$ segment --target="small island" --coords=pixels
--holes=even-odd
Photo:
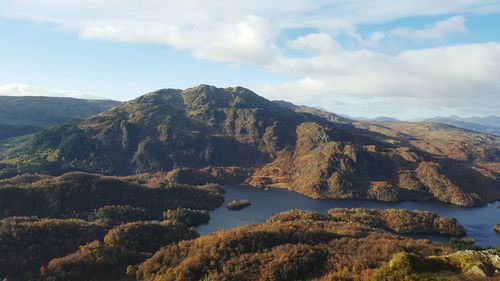
[[[251,204],[248,200],[244,199],[240,200],[234,200],[230,202],[226,205],[226,208],[230,210],[240,210],[247,207],[251,205]]]
[[[494,229],[495,229],[496,232],[500,233],[500,224],[496,224]]]

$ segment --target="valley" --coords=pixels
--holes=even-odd
[[[476,244],[483,247],[500,246],[500,235],[494,232],[493,227],[498,221],[500,210],[497,203],[488,205],[483,207],[467,208],[458,207],[438,202],[421,201],[389,202],[382,202],[362,200],[316,200],[281,188],[257,189],[244,185],[230,186],[224,186],[224,197],[226,202],[246,198],[253,204],[249,207],[237,212],[230,211],[223,207],[218,208],[210,212],[211,220],[207,223],[196,228],[202,235],[222,230],[226,230],[246,224],[263,223],[272,215],[295,208],[305,210],[314,211],[325,215],[330,209],[340,208],[399,209],[429,211],[447,217],[453,217],[457,219],[458,223],[464,226],[467,232],[467,237],[474,239]],[[409,237],[427,239],[445,243],[449,241],[449,236],[442,236],[430,234],[409,234]]]
[[[500,0],[429,1],[345,0],[246,1],[238,0],[98,0],[0,0],[0,281],[500,281],[500,31]]]
[[[0,154],[0,278],[10,281],[41,280],[48,281],[65,280],[122,281],[145,280],[384,280],[397,277],[400,271],[410,272],[420,281],[433,274],[444,280],[485,280],[494,275],[500,239],[494,228],[498,221],[500,190],[500,138],[443,124],[394,122],[373,123],[350,120],[320,109],[268,100],[242,87],[221,88],[201,85],[186,90],[162,89],[123,103],[83,120],[72,120],[31,135],[2,140]]]

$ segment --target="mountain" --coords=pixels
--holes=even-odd
[[[353,117],[346,115],[338,115],[348,119],[357,121],[368,122],[381,122],[379,123],[388,122],[399,122],[400,120],[396,118],[392,117],[384,116],[380,116],[372,118],[362,117]]]
[[[73,122],[46,130],[34,136],[20,150],[21,155],[27,156],[37,167],[50,172],[69,170],[82,170],[101,173],[122,175],[156,171],[166,171],[178,167],[235,166],[255,165],[269,161],[277,152],[293,145],[295,141],[295,127],[306,118],[284,109],[246,89],[240,88],[220,89],[205,85],[185,90],[165,89],[154,92],[125,103],[84,121]]]
[[[381,122],[398,122],[401,120],[395,119],[397,118],[382,116],[378,116],[380,117],[376,117],[368,120],[366,121]]]
[[[381,123],[408,122],[413,122],[440,123],[449,125],[464,129],[473,130],[473,131],[497,135],[500,136],[500,117],[493,115],[485,117],[476,117],[464,118],[454,115],[447,117],[439,117],[414,119],[410,120],[404,121],[391,117],[380,116],[373,118],[356,117],[342,116],[343,117],[352,120],[363,122]]]
[[[50,97],[22,97],[0,96],[0,140],[6,138],[19,136],[38,132],[51,125],[61,124],[76,118],[86,118],[108,109],[120,103],[119,102],[108,100],[87,100],[70,98]]]
[[[350,124],[353,122],[352,120],[330,112],[318,107],[312,107],[301,105],[300,106],[286,101],[278,100],[273,101],[273,102],[285,108],[289,109],[298,113],[302,113],[310,116],[318,116],[327,120],[330,122],[338,124]]]
[[[492,115],[492,116],[483,117],[479,117],[463,118],[457,116],[443,117],[438,117],[432,118],[425,120],[428,122],[434,122],[446,124],[462,128],[491,134],[500,135],[500,117]]]
[[[71,171],[83,171],[108,175],[125,175],[166,171],[178,168],[202,169],[209,166],[224,167],[242,167],[254,170],[246,182],[256,186],[282,186],[315,198],[369,199],[387,201],[412,200],[436,200],[462,206],[475,206],[499,199],[500,151],[500,138],[447,126],[392,122],[377,124],[353,121],[323,110],[268,100],[247,89],[236,87],[221,89],[206,84],[185,90],[163,89],[124,103],[83,121],[75,121],[47,129],[0,155],[0,177],[7,177],[27,172],[46,173],[56,175]]]

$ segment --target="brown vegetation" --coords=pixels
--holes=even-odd
[[[102,224],[109,225],[116,225],[128,222],[150,220],[154,220],[155,216],[147,211],[145,208],[134,207],[127,205],[108,205],[93,211],[89,216],[89,220],[95,221]]]
[[[176,223],[183,224],[190,227],[195,226],[209,222],[210,218],[208,211],[204,210],[196,210],[184,208],[178,208],[174,210],[168,210],[164,212],[164,220],[171,221]]]
[[[187,186],[179,184],[154,188],[149,186],[134,183],[129,179],[74,172],[57,177],[34,175],[19,176],[11,179],[0,181],[0,217],[15,216],[64,217],[74,217],[87,218],[93,211],[106,206],[115,205],[129,206],[144,209],[154,217],[161,218],[164,210],[180,207],[199,209],[214,209],[222,204],[222,197],[216,188]]]
[[[183,225],[166,221],[161,223],[141,222],[137,222],[121,225],[109,231],[104,238],[104,242],[95,241],[79,248],[77,252],[61,258],[57,258],[50,261],[47,267],[42,269],[42,276],[44,280],[80,280],[84,281],[95,280],[122,280],[126,279],[126,274],[127,266],[139,263],[161,247],[180,240],[187,239],[191,239],[197,237],[197,233]]]
[[[74,219],[61,220],[59,219],[41,219],[22,217],[10,217],[0,221],[0,279],[9,278],[8,280],[38,280],[38,269],[52,258],[65,255],[74,251],[81,245],[89,242],[103,235],[105,231],[103,227],[96,224]]]
[[[466,236],[465,228],[459,224],[455,218],[442,217],[434,213],[423,211],[412,211],[401,209],[388,209],[384,210],[378,209],[352,208],[354,209],[340,208],[329,210],[328,214],[332,219],[336,220],[352,222],[357,222],[372,226],[391,230],[397,233],[429,233],[456,236]]]
[[[395,210],[355,209],[333,209],[326,215],[310,211],[292,210],[274,215],[263,224],[245,226],[200,237],[188,226],[197,224],[206,212],[184,209],[165,211],[165,217],[175,221],[149,222],[139,221],[116,226],[103,237],[103,226],[74,220],[5,219],[6,222],[31,223],[23,231],[34,229],[32,225],[44,225],[48,222],[80,226],[70,234],[86,240],[76,240],[84,246],[77,247],[76,242],[69,248],[55,243],[70,237],[57,235],[45,240],[54,242],[44,258],[29,256],[30,251],[21,247],[31,247],[36,239],[50,234],[41,230],[29,231],[29,239],[9,228],[6,232],[19,238],[18,244],[8,246],[5,258],[17,255],[23,259],[31,259],[29,274],[11,273],[8,280],[28,280],[34,276],[38,279],[50,281],[65,280],[107,281],[152,280],[199,280],[203,278],[214,280],[359,280],[367,278],[395,254],[402,251],[424,256],[452,253],[452,248],[427,241],[396,236],[382,229],[403,233],[437,233],[453,235],[462,229],[454,220],[443,218],[427,212]],[[35,270],[52,258],[39,272]],[[52,227],[51,231],[62,232],[56,227]],[[15,252],[20,246],[23,251]],[[24,264],[16,259],[11,261]],[[49,252],[59,248],[59,252]],[[89,236],[84,233],[95,233]]]
[[[247,183],[258,186],[267,186],[280,185],[315,198],[350,199],[373,199],[383,201],[418,200],[427,200],[432,199],[467,207],[485,204],[485,200],[493,200],[500,197],[500,191],[495,186],[499,184],[496,177],[486,177],[466,164],[447,162],[430,155],[428,151],[421,151],[410,144],[403,145],[398,142],[397,146],[391,145],[386,138],[383,143],[366,144],[367,139],[362,140],[363,145],[359,144],[360,140],[354,141],[341,141],[334,131],[319,123],[301,123],[297,128],[297,140],[294,151],[280,154],[274,161],[257,170]]]
[[[198,281],[205,277],[211,280],[356,280],[364,276],[369,276],[373,270],[390,259],[393,254],[402,251],[414,252],[426,256],[451,252],[447,248],[425,241],[399,237],[386,233],[356,222],[333,221],[318,213],[294,211],[277,215],[264,224],[244,226],[231,230],[214,233],[194,240],[184,241],[162,248],[152,257],[139,266],[136,272],[136,280],[189,280]]]
[[[405,280],[418,281],[436,280],[453,281],[465,281],[498,280],[500,268],[500,250],[494,250],[474,251],[468,250],[466,251],[460,251],[449,255],[424,257],[416,254],[403,252],[395,255],[387,264],[376,270],[370,278],[370,281]]]

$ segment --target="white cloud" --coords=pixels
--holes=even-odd
[[[464,33],[468,31],[465,25],[466,18],[463,16],[455,16],[450,18],[440,21],[429,27],[421,29],[417,29],[406,27],[402,27],[391,30],[390,33],[397,36],[402,37],[414,39],[444,39],[448,34],[453,33]]]
[[[371,1],[359,0],[346,1],[342,0],[297,0],[293,1],[283,0],[270,1],[266,0],[243,1],[225,0],[212,1],[196,0],[106,0],[0,0],[0,17],[20,19],[51,23],[62,29],[78,32],[82,38],[112,39],[127,42],[161,43],[180,49],[189,51],[196,57],[211,60],[262,64],[278,52],[275,44],[276,38],[284,28],[313,28],[326,31],[330,33],[343,32],[362,45],[369,46],[377,44],[385,35],[381,32],[376,32],[365,38],[357,32],[356,25],[366,23],[381,23],[404,17],[448,14],[453,13],[485,13],[486,9],[496,10],[500,5],[496,0],[424,0],[420,1],[408,0],[375,0]]]
[[[335,103],[331,100],[348,101],[355,106],[371,105],[365,109],[365,116],[383,108],[386,112],[403,111],[420,111],[458,110],[483,114],[497,114],[500,107],[500,43],[489,43],[444,47],[406,51],[390,56],[365,50],[361,51],[344,51],[332,53],[320,53],[309,58],[289,58],[283,57],[270,68],[272,71],[283,72],[301,76],[299,80],[276,84],[257,85],[257,91],[272,99],[288,99],[301,104],[313,104],[336,110]],[[385,106],[377,108],[376,103],[380,103]]]
[[[301,50],[309,50],[323,52],[334,52],[342,50],[342,48],[339,43],[328,34],[324,33],[312,33],[287,42],[287,46],[294,49]]]
[[[77,33],[83,39],[117,40],[122,42],[162,44],[189,52],[196,58],[241,64],[246,63],[257,65],[268,71],[299,76],[297,80],[277,84],[261,85],[256,89],[267,96],[335,109],[338,104],[353,104],[367,112],[379,110],[401,110],[405,108],[454,109],[496,113],[500,107],[500,47],[497,43],[464,45],[420,50],[407,50],[395,55],[389,55],[369,49],[390,36],[420,39],[441,39],[452,33],[466,33],[465,16],[455,16],[421,29],[404,27],[390,31],[376,31],[370,34],[363,34],[357,29],[360,24],[382,23],[409,17],[496,13],[500,11],[500,2],[496,0],[374,0],[370,1],[362,0],[279,0],[273,1],[263,0],[245,1],[223,0],[214,1],[194,0],[0,0],[0,17],[27,20],[50,24],[62,30]],[[308,51],[309,57],[286,57],[276,43],[283,38],[289,48]],[[341,34],[351,39],[357,51],[348,51],[338,42]],[[297,38],[286,38],[285,29],[312,30]],[[64,91],[35,88],[39,90],[24,90],[25,93],[34,92],[68,94]]]
[[[378,44],[386,35],[382,32],[378,31],[374,32],[367,37],[362,35],[358,30],[357,26],[351,22],[341,19],[331,19],[327,24],[321,28],[326,29],[324,30],[329,30],[332,35],[337,36],[343,33],[349,37],[362,46],[374,46]]]
[[[41,87],[24,84],[12,83],[8,83],[6,84],[0,85],[0,95],[5,96],[38,96],[61,97],[66,97],[86,99],[104,99],[103,97],[89,93],[84,93],[77,91],[72,90],[52,89]]]
[[[197,58],[228,62],[261,64],[270,59],[278,50],[274,45],[278,31],[269,21],[267,17],[260,16],[256,13],[258,6],[248,10],[243,9],[245,5],[236,4],[232,1],[220,1],[210,2],[197,0],[177,1],[152,0],[144,1],[121,0],[99,1],[90,0],[84,1],[51,0],[33,1],[28,0],[6,1],[0,0],[0,17],[23,19],[50,23],[63,30],[78,33],[82,39],[107,39],[130,43],[151,43],[164,44],[182,50],[189,51]]]
[[[266,19],[252,15],[248,15],[230,23],[216,23],[211,26],[200,27],[196,26],[179,26],[171,24],[166,24],[120,21],[109,21],[83,27],[79,35],[85,39],[109,39],[132,43],[142,42],[155,43],[160,43],[172,46],[178,49],[191,51],[194,56],[198,58],[211,60],[244,63],[254,63],[261,64],[271,58],[278,51],[274,45],[275,35]]]

